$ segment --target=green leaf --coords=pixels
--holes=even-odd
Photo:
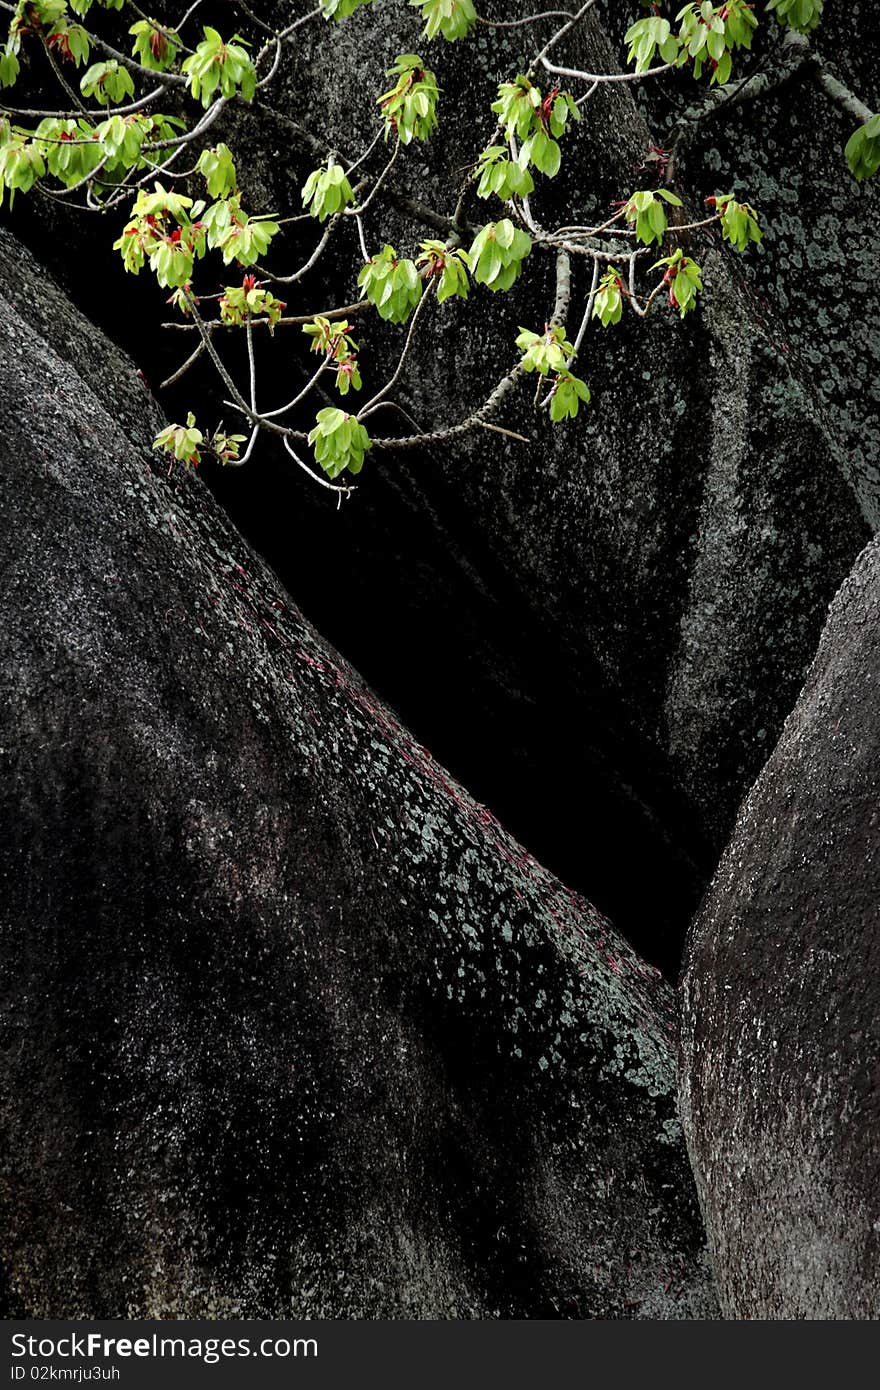
[[[523,260],[530,254],[532,246],[531,239],[507,218],[499,222],[487,224],[477,235],[469,251],[469,259],[474,279],[494,291],[505,291],[510,289],[521,273]]]
[[[153,71],[164,72],[174,65],[181,48],[181,42],[173,30],[151,19],[141,19],[130,27],[129,34],[134,37],[133,54],[143,66]]]
[[[313,446],[316,463],[333,479],[346,469],[355,475],[361,471],[365,454],[372,446],[367,429],[351,415],[337,408],[329,407],[318,412],[315,426],[308,436],[309,443]]]
[[[400,259],[392,246],[386,244],[381,252],[366,264],[359,273],[358,283],[383,320],[395,323],[406,322],[422,298],[423,283],[413,260]]]
[[[653,241],[662,242],[667,226],[667,219],[665,211],[656,194],[650,191],[640,191],[633,194],[625,205],[624,211],[625,219],[628,223],[635,224],[636,240],[650,245]],[[668,202],[678,205],[681,201],[665,190],[661,190],[661,195]]]
[[[321,222],[340,212],[354,201],[353,191],[342,167],[330,159],[326,166],[312,172],[309,176],[302,190],[303,205],[308,208],[309,212]]]
[[[567,340],[564,327],[556,325],[547,327],[542,335],[522,328],[516,340],[517,346],[523,354],[521,365],[526,372],[536,372],[543,377],[552,372],[567,372],[567,363],[574,353],[573,345]]]
[[[623,279],[620,271],[611,265],[599,282],[592,309],[592,317],[598,317],[604,328],[617,323],[621,320],[623,309]]]
[[[247,101],[252,100],[256,87],[256,74],[253,64],[244,46],[245,41],[235,34],[227,43],[210,25],[203,28],[204,38],[197,46],[195,52],[185,59],[181,66],[182,72],[189,77],[191,94],[207,108],[218,95],[227,99],[239,94]]]
[[[853,176],[859,181],[863,181],[877,173],[880,168],[880,113],[877,113],[855,131],[846,144],[845,155]]]
[[[554,177],[559,170],[561,163],[561,150],[559,144],[547,135],[543,129],[539,127],[522,146],[522,159],[534,164],[536,168],[550,178]]]
[[[386,137],[396,133],[402,144],[407,145],[414,140],[423,141],[428,139],[437,126],[436,108],[439,92],[435,74],[425,67],[421,58],[413,54],[399,55],[390,69],[386,70],[386,76],[398,78],[393,87],[377,98],[385,124]]]
[[[8,47],[0,52],[0,84],[4,87],[13,86],[18,76],[20,68],[19,61],[16,55]]]
[[[807,34],[817,27],[821,20],[825,0],[768,0],[767,7],[768,12],[774,13],[779,23],[801,33]]]
[[[718,213],[723,237],[742,253],[752,244],[760,243],[762,235],[754,208],[747,204],[738,202],[732,194],[719,195],[706,201],[710,204],[714,204]]]
[[[576,418],[581,402],[589,403],[591,396],[589,388],[585,382],[575,376],[567,369],[558,374],[554,388],[550,398],[550,417],[553,422],[557,423],[567,418]]]
[[[697,295],[703,289],[701,268],[678,248],[672,255],[656,262],[650,269],[665,268],[663,283],[668,286],[668,298],[670,307],[678,310],[681,318],[695,308]]]
[[[94,64],[87,69],[80,81],[80,89],[86,97],[94,98],[100,105],[119,104],[134,93],[134,84],[130,73],[115,60],[110,60]]]
[[[209,196],[213,199],[221,198],[234,191],[237,184],[237,174],[235,164],[230,150],[223,142],[215,147],[203,150],[195,167],[205,178]]]
[[[424,33],[428,39],[432,39],[439,34],[448,41],[452,42],[466,36],[477,21],[477,13],[471,0],[409,0],[410,5],[419,9],[426,23]]]
[[[363,4],[371,3],[371,0],[320,0],[320,7],[323,17],[328,20],[332,19],[338,22],[350,16]]]
[[[190,411],[186,426],[174,424],[161,431],[154,439],[153,448],[170,453],[172,457],[193,467],[197,467],[201,457],[200,450],[204,443],[204,434],[196,426],[194,415]]]
[[[511,159],[506,148],[499,145],[493,145],[484,150],[479,157],[473,177],[478,180],[477,195],[483,199],[494,195],[507,202],[514,196],[527,197],[534,191],[534,181],[528,170],[520,163]]]

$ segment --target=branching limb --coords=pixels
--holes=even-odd
[[[325,251],[333,233],[339,223],[341,214],[336,214],[329,222],[321,238],[310,257],[299,269],[288,276],[277,276],[261,266],[257,267],[261,274],[275,283],[282,285],[293,285],[303,278],[313,268]]]
[[[302,403],[315,387],[323,373],[327,370],[332,360],[332,354],[328,354],[322,361],[317,369],[299,393],[286,404],[271,411],[265,412],[260,416],[261,421],[274,419],[292,410]]]
[[[307,474],[312,481],[329,490],[337,493],[341,501],[342,496],[350,496],[355,489],[353,486],[338,484],[329,481],[313,471],[297,454],[291,444],[289,438],[285,436],[282,441],[285,449],[294,462]]]
[[[498,383],[482,406],[458,424],[440,428],[431,432],[395,439],[373,439],[373,447],[382,450],[399,450],[417,448],[432,444],[445,443],[464,436],[476,429],[485,427],[490,417],[525,373],[521,362],[517,362],[510,372]],[[564,252],[557,257],[556,276],[556,298],[549,324],[553,326],[564,323],[569,307],[571,292],[571,267],[569,258]]]
[[[670,63],[663,64],[640,73],[628,72],[596,74],[552,64],[545,57],[540,60],[543,68],[554,76],[560,76],[593,84],[594,87],[602,84],[639,81],[657,76],[671,70],[674,64]]]
[[[477,22],[485,27],[510,29],[528,26],[550,19],[562,19],[568,21],[574,21],[576,17],[574,13],[567,11],[547,11],[534,15],[528,16],[515,20],[495,20],[479,17]]]
[[[600,264],[598,260],[594,262],[591,285],[580,326],[573,345],[573,351],[566,365],[570,367],[578,355],[589,323],[597,291],[600,271]]]
[[[408,333],[396,367],[392,376],[381,390],[372,397],[358,413],[357,418],[361,421],[367,418],[377,409],[379,405],[391,392],[399,380],[415,338],[418,322],[432,296],[434,288],[433,283],[421,298],[410,320]]]
[[[598,0],[587,0],[568,20],[560,29],[555,32],[531,62],[528,71],[529,75],[542,63],[547,54],[553,50],[561,41],[577,27],[595,5]]]
[[[195,363],[205,351],[205,346],[203,342],[199,342],[198,346],[195,349],[179,368],[170,376],[160,383],[160,390],[163,390],[176,384]]]
[[[394,149],[389,159],[377,178],[368,196],[360,206],[346,209],[344,215],[349,216],[363,215],[371,206],[390,173],[398,157],[401,147],[401,142],[398,137]]]

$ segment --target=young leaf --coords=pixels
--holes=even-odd
[[[194,414],[189,412],[186,426],[172,424],[162,431],[154,438],[153,449],[166,451],[179,461],[184,462],[194,467],[198,466],[201,457],[200,450],[204,443],[204,436],[201,430],[197,428]]]
[[[821,20],[825,0],[768,0],[767,7],[768,12],[775,12],[778,22],[800,33],[808,33],[817,27]]]
[[[651,269],[665,267],[663,283],[669,286],[668,297],[670,307],[677,309],[681,318],[695,308],[697,295],[703,288],[700,267],[692,260],[684,255],[680,247],[670,256],[662,259],[654,264]]]
[[[234,191],[237,185],[237,176],[235,164],[230,150],[223,142],[215,147],[203,150],[195,167],[205,178],[209,196],[213,199],[222,198]]]
[[[537,334],[529,330],[521,328],[516,341],[517,346],[523,354],[521,365],[526,372],[538,372],[542,377],[552,372],[558,373],[567,370],[567,365],[574,352],[573,345],[567,340],[564,326],[546,326],[544,334]]]
[[[386,72],[386,76],[398,78],[394,86],[377,98],[385,122],[386,136],[396,134],[404,146],[415,140],[423,141],[428,139],[437,126],[436,108],[439,92],[435,74],[424,66],[421,58],[414,54],[401,54]]]
[[[505,291],[510,289],[522,272],[522,263],[530,253],[532,246],[531,238],[524,232],[514,226],[508,218],[499,222],[487,224],[477,235],[468,253],[474,279],[494,291]]]
[[[756,211],[750,205],[738,202],[732,194],[715,196],[706,200],[710,206],[714,205],[719,214],[722,236],[741,252],[747,250],[750,244],[761,242],[763,234],[758,224]]]
[[[362,269],[358,277],[358,283],[383,320],[395,323],[405,323],[421,299],[423,287],[422,281],[415,264],[412,260],[400,259],[392,246],[386,244],[381,252],[370,260]]]
[[[580,403],[589,403],[591,395],[588,385],[568,370],[558,373],[550,400],[549,412],[551,419],[555,424],[567,418],[576,418]]]
[[[339,409],[330,407],[318,412],[315,426],[308,436],[309,443],[312,444],[316,462],[331,478],[335,478],[346,469],[355,475],[361,471],[365,454],[372,446],[367,429],[349,414]]]
[[[311,173],[302,189],[302,202],[309,212],[321,222],[342,210],[353,202],[353,191],[342,166],[329,159],[327,165]]]
[[[623,281],[620,271],[611,265],[599,282],[592,309],[592,317],[598,317],[604,328],[619,322],[622,316],[623,306],[622,296],[623,288]]]
[[[130,27],[129,34],[134,37],[133,54],[143,66],[153,71],[162,72],[173,66],[181,48],[181,42],[174,31],[150,19],[141,19]]]
[[[320,7],[323,17],[328,20],[332,19],[338,22],[350,16],[363,4],[371,3],[371,0],[320,0]]]
[[[880,113],[874,115],[856,130],[847,142],[845,153],[851,172],[857,180],[862,181],[874,175],[880,168]]]
[[[204,39],[197,45],[195,52],[185,59],[181,71],[189,77],[192,96],[208,108],[217,94],[227,99],[240,93],[245,101],[252,100],[256,87],[256,73],[253,63],[244,46],[245,41],[235,34],[229,42],[224,41],[218,31],[209,26],[204,26]]]
[[[409,0],[410,5],[419,9],[426,22],[424,33],[428,39],[433,39],[439,33],[448,41],[452,42],[467,35],[477,20],[477,13],[471,0]]]

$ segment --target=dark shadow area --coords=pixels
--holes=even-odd
[[[202,475],[237,526],[275,571],[303,612],[358,670],[437,759],[548,868],[607,914],[645,957],[673,979],[678,972],[684,933],[714,866],[714,854],[671,786],[658,753],[633,726],[597,667],[572,674],[571,657],[539,623],[477,532],[464,536],[461,508],[440,493],[430,514],[410,480],[433,467],[430,457],[373,455],[353,497],[338,511],[335,499],[303,478],[282,452],[269,445],[241,472],[205,465]],[[199,365],[176,387],[161,393],[158,383],[176,369],[195,345],[191,333],[160,330],[168,298],[147,275],[125,277],[125,315],[115,312],[121,270],[111,244],[109,219],[94,217],[87,263],[65,252],[56,215],[30,200],[19,200],[9,221],[81,309],[136,360],[171,419],[196,405],[201,418],[235,424],[210,373]],[[273,395],[272,372],[284,372],[289,386],[291,356],[268,354],[260,375]],[[444,505],[451,507],[456,539],[443,524]]]

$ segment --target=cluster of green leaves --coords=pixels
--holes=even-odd
[[[91,50],[91,39],[84,27],[76,24],[71,25],[63,16],[55,25],[47,40],[48,47],[56,49],[63,58],[73,63],[76,68],[88,61]]]
[[[256,71],[245,46],[246,41],[236,34],[226,42],[214,27],[204,26],[204,37],[195,50],[182,64],[182,72],[189,77],[191,94],[207,108],[218,94],[229,99],[239,93],[245,101],[252,101],[256,87]]]
[[[114,115],[95,127],[85,116],[77,119],[45,117],[33,132],[7,126],[0,133],[0,202],[5,188],[9,189],[11,202],[17,189],[25,192],[48,173],[69,189],[85,180],[102,164],[105,179],[110,182],[125,176],[129,170],[149,167],[141,152],[146,143],[172,138],[183,123],[175,118],[147,115],[137,112],[126,116]]]
[[[46,164],[41,148],[35,143],[8,132],[6,140],[0,137],[0,206],[7,189],[10,194],[10,205],[14,201],[15,191],[28,192],[38,180],[44,176],[46,171]]]
[[[525,372],[536,372],[543,377],[553,374],[554,380],[549,399],[550,418],[555,422],[576,417],[581,402],[589,403],[591,395],[588,385],[572,373],[570,365],[574,355],[574,346],[567,340],[564,327],[556,325],[546,325],[543,335],[521,328],[515,343],[523,354],[521,364]]]
[[[508,201],[515,196],[528,197],[534,190],[534,181],[528,168],[518,159],[512,159],[507,148],[500,145],[491,145],[480,153],[473,177],[478,180],[477,195],[485,200],[494,194],[504,201]]]
[[[876,174],[880,166],[880,113],[876,113],[860,126],[849,139],[845,148],[845,153],[851,172],[857,180],[862,181]]]
[[[697,294],[703,290],[701,268],[679,248],[671,255],[656,262],[650,269],[665,268],[663,283],[669,286],[668,296],[670,307],[678,310],[682,318],[695,307]]]
[[[217,146],[205,149],[201,153],[195,167],[205,179],[209,196],[213,199],[223,198],[237,189],[237,172],[232,153],[226,144],[221,142]]]
[[[364,266],[358,276],[358,285],[383,319],[393,323],[402,323],[407,321],[421,299],[423,286],[416,264],[412,260],[399,258],[395,249],[387,243],[381,251]]]
[[[184,287],[192,277],[194,260],[205,253],[206,237],[204,224],[193,219],[205,204],[195,204],[191,198],[167,190],[157,181],[153,194],[141,189],[133,203],[131,219],[113,246],[121,253],[126,270],[137,275],[147,259],[162,287]]]
[[[343,167],[330,157],[325,165],[311,173],[302,189],[302,202],[312,216],[322,222],[351,204],[355,200],[352,189]]]
[[[397,57],[392,67],[386,70],[386,76],[397,78],[392,88],[377,98],[386,125],[386,137],[395,132],[402,144],[407,146],[414,139],[421,141],[428,139],[437,126],[436,108],[439,92],[435,74],[425,67],[421,58],[413,54],[402,54]]]
[[[134,83],[130,72],[116,60],[112,59],[95,63],[88,68],[80,80],[80,90],[85,97],[93,99],[101,105],[119,104],[134,94]]]
[[[627,222],[635,225],[636,239],[649,245],[654,241],[661,242],[667,230],[668,222],[666,211],[661,200],[673,206],[681,206],[681,199],[666,189],[659,189],[655,191],[638,191],[632,194],[624,208],[624,217]]]
[[[252,317],[267,317],[270,335],[280,319],[286,305],[258,283],[253,275],[249,274],[244,276],[241,286],[226,286],[219,303],[222,321],[233,326],[242,326]]]
[[[623,294],[624,282],[620,271],[615,266],[610,266],[599,281],[592,308],[592,317],[599,319],[604,328],[618,323],[622,317],[623,307]]]
[[[477,21],[477,13],[471,0],[409,0],[410,5],[419,9],[426,23],[424,33],[429,40],[439,35],[451,42],[466,36]]]
[[[426,267],[426,278],[431,279],[438,277],[437,298],[438,303],[443,303],[447,298],[456,297],[467,299],[469,290],[468,271],[470,267],[470,259],[467,252],[460,248],[450,248],[438,240],[427,240],[420,243],[421,254],[417,257],[416,264]]]
[[[470,265],[475,281],[494,291],[508,291],[522,274],[523,262],[532,249],[532,242],[528,235],[506,218],[496,223],[489,223],[479,231],[468,252]]]
[[[809,33],[820,24],[825,0],[768,0],[767,7],[768,12],[775,12],[779,22],[800,33]]]
[[[709,66],[711,83],[722,85],[730,79],[734,51],[739,48],[749,49],[757,22],[748,0],[725,0],[717,6],[709,0],[698,0],[685,6],[676,14],[677,33],[668,19],[657,13],[634,23],[624,37],[629,46],[628,61],[635,64],[636,73],[648,72],[658,53],[662,62],[683,66],[692,64],[695,78],[700,79],[705,65]]]
[[[699,79],[706,64],[710,68],[710,83],[724,85],[731,77],[734,51],[739,48],[750,49],[753,30],[758,26],[751,7],[745,0],[726,0],[720,5],[712,5],[710,0],[703,0],[699,3],[686,5],[676,18],[680,21],[679,40],[682,48],[676,63],[680,67],[692,61],[694,78]]]
[[[524,169],[531,164],[548,177],[554,177],[561,165],[561,151],[558,140],[565,132],[569,119],[580,122],[581,114],[573,97],[555,89],[545,97],[526,75],[519,74],[513,81],[499,84],[497,100],[491,105],[508,139],[515,136],[522,143],[518,161]]]
[[[210,206],[156,185],[137,193],[129,223],[115,244],[129,272],[148,264],[185,313],[197,303],[190,284],[194,263],[211,249],[219,250],[226,265],[255,266],[280,228],[273,216],[251,217],[242,210],[233,152],[220,143],[200,153],[195,170],[205,178]],[[32,132],[0,120],[0,190],[27,190],[48,172],[69,188],[101,171],[93,192],[147,166],[147,155],[176,137],[184,122],[137,112],[46,119]],[[513,287],[533,246],[529,236],[508,218],[482,226],[468,250],[436,240],[422,241],[416,260],[403,258],[388,244],[361,269],[357,282],[382,319],[406,323],[421,301],[426,283],[436,286],[438,302],[469,295],[469,277],[495,291]],[[535,190],[534,169],[553,179],[561,165],[560,139],[581,114],[573,96],[556,88],[545,94],[523,73],[499,86],[493,108],[501,131],[479,157],[473,174],[479,198],[525,199]],[[750,0],[694,0],[680,8],[673,23],[653,0],[642,0],[652,13],[628,29],[629,60],[641,74],[657,61],[708,73],[714,83],[728,82],[736,49],[749,49],[757,22]],[[135,91],[129,67],[112,56],[91,63],[93,41],[84,27],[71,21],[70,10],[82,18],[94,4],[120,11],[127,0],[18,0],[5,47],[0,47],[0,85],[16,82],[22,37],[33,34],[76,68],[83,68],[80,91],[101,106],[124,103]],[[258,75],[244,38],[224,39],[211,27],[187,57],[177,32],[139,12],[129,31],[135,62],[150,72],[182,71],[194,99],[208,107],[219,97],[253,99]],[[438,81],[418,55],[402,53],[386,73],[394,84],[378,98],[386,133],[404,145],[427,139],[437,127]],[[546,401],[553,421],[574,418],[591,391],[572,371],[575,350],[560,326],[548,326],[541,335],[522,328],[517,339],[523,369],[549,381]],[[339,408],[322,409],[309,436],[317,463],[331,477],[360,471],[371,442],[365,425]],[[363,385],[349,323],[317,316],[303,330],[336,373],[336,388],[344,396]],[[238,285],[226,286],[219,300],[220,321],[238,327],[259,316],[273,330],[286,306],[251,273]],[[204,450],[227,462],[236,457],[244,437],[216,432],[207,442],[191,414],[185,426],[171,425],[157,437],[156,446],[194,467]],[[303,204],[321,224],[355,202],[345,169],[331,158],[310,174],[302,190]],[[668,229],[667,205],[682,205],[676,194],[664,189],[634,192],[621,210],[638,243],[662,245]],[[454,42],[467,36],[478,22],[473,0],[408,0],[424,20],[424,36]],[[694,309],[702,284],[701,269],[679,248],[655,263],[672,306],[683,317]],[[724,239],[741,252],[762,240],[754,208],[726,193],[712,199]],[[866,178],[880,167],[880,114],[865,121],[846,147],[855,177]],[[620,271],[610,265],[598,283],[590,312],[605,328],[621,321],[626,290]],[[782,24],[807,34],[820,22],[824,0],[767,0],[766,8]],[[343,21],[372,0],[318,0],[325,20]]]
[[[649,70],[653,64],[657,53],[663,63],[675,63],[681,50],[678,37],[672,33],[671,22],[660,14],[653,14],[649,17],[634,22],[626,32],[624,40],[629,46],[627,61],[631,64],[635,63],[635,71],[640,74]]]
[[[550,396],[549,411],[551,420],[556,424],[567,418],[576,418],[581,402],[588,404],[591,399],[591,392],[586,383],[568,370],[558,373]]]
[[[272,239],[280,229],[279,224],[270,213],[251,217],[241,207],[240,196],[236,193],[212,204],[202,215],[202,221],[207,233],[207,244],[210,249],[220,249],[225,265],[229,265],[233,260],[245,267],[252,265],[265,254]]]
[[[205,203],[168,191],[157,181],[153,194],[141,189],[133,205],[130,220],[113,246],[121,253],[126,270],[137,275],[147,259],[161,286],[173,288],[185,287],[191,279],[195,260],[203,257],[207,249],[219,249],[227,266],[234,260],[244,266],[252,265],[266,250],[272,237],[279,229],[277,222],[268,216],[249,218],[241,209],[238,197],[233,195],[206,208]]]
[[[195,467],[199,464],[201,456],[200,450],[204,442],[204,434],[196,425],[195,415],[189,411],[186,426],[174,424],[161,431],[154,439],[153,448],[163,450],[171,454],[173,458]]]
[[[312,338],[312,351],[321,353],[337,365],[336,386],[342,396],[347,395],[350,389],[361,390],[362,382],[358,362],[358,346],[350,335],[350,324],[345,320],[333,322],[319,314],[303,327],[303,332]]]
[[[564,325],[547,325],[543,334],[538,334],[521,327],[515,343],[523,355],[521,365],[526,372],[537,372],[542,376],[565,369],[574,352],[573,345],[567,340]]]
[[[181,41],[173,30],[168,29],[149,19],[141,19],[130,27],[129,34],[134,37],[133,55],[142,66],[157,72],[165,72],[174,65],[181,49]]]
[[[153,441],[153,448],[167,452],[175,459],[197,468],[204,448],[222,463],[228,463],[238,458],[240,446],[246,436],[237,434],[226,434],[220,426],[206,442],[203,431],[197,427],[194,414],[189,412],[186,426],[172,424],[158,434]]]
[[[706,199],[707,205],[714,206],[720,218],[720,224],[723,237],[741,252],[747,250],[750,244],[762,241],[762,232],[759,226],[755,209],[749,204],[738,202],[732,194],[714,196]]]
[[[337,408],[329,407],[318,412],[316,424],[307,437],[312,445],[316,462],[331,478],[337,478],[345,469],[355,475],[362,470],[365,454],[372,446],[367,429],[353,416]]]

